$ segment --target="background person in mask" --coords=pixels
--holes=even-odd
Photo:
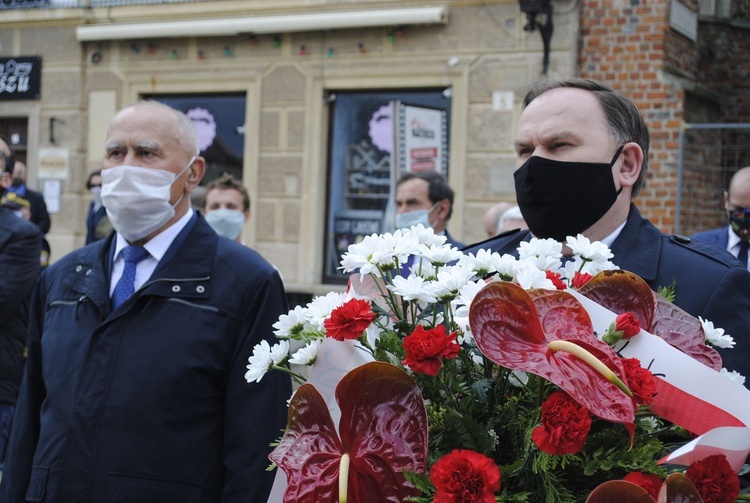
[[[400,177],[396,184],[396,195],[395,199],[396,207],[395,225],[397,229],[410,227],[421,223],[426,227],[432,227],[436,234],[444,234],[447,239],[446,243],[458,248],[463,248],[464,244],[453,239],[447,231],[446,226],[452,214],[452,207],[454,199],[454,193],[443,176],[435,171],[417,173],[407,172]]]
[[[744,167],[736,172],[731,179],[729,189],[724,192],[724,205],[729,221],[727,226],[698,233],[690,237],[696,240],[713,244],[727,250],[740,260],[748,268],[748,246],[750,239],[750,167]]]
[[[23,349],[25,345],[28,316],[29,298],[39,273],[42,235],[37,227],[26,221],[10,209],[0,206],[0,464],[4,457],[13,416],[23,364]],[[11,184],[11,178],[13,155],[9,145],[5,144],[0,150],[0,198]]]
[[[266,501],[275,474],[266,471],[270,443],[279,436],[286,422],[286,401],[291,393],[291,383],[285,374],[265,376],[260,383],[248,383],[243,377],[254,346],[274,338],[272,325],[287,309],[284,289],[276,271],[253,250],[218,236],[198,213],[191,210],[189,194],[205,174],[205,160],[197,155],[198,145],[193,124],[184,114],[157,102],[140,102],[115,114],[107,132],[102,174],[102,200],[116,232],[57,261],[42,274],[32,299],[28,356],[0,492],[3,503],[34,501],[117,501],[147,503],[241,503]]]
[[[86,244],[90,244],[104,238],[111,232],[113,228],[107,216],[106,211],[102,203],[101,196],[102,182],[101,171],[95,171],[89,175],[86,185],[92,196],[92,200],[89,205],[86,223],[87,232],[86,237]]]
[[[602,241],[610,247],[615,264],[642,277],[652,289],[676,284],[675,304],[694,316],[708,319],[734,337],[736,348],[720,351],[725,367],[750,377],[750,275],[730,254],[713,246],[693,241],[683,236],[666,236],[641,215],[631,200],[641,188],[647,167],[650,134],[635,104],[604,85],[590,80],[574,79],[565,81],[541,81],[532,86],[524,100],[524,109],[519,117],[515,144],[517,156],[515,179],[517,200],[529,230],[513,231],[471,246],[465,252],[475,252],[479,249],[515,254],[519,243],[533,236],[561,240],[570,235],[581,233],[591,240]]]
[[[209,183],[206,188],[204,212],[206,220],[219,235],[227,237],[242,244],[242,230],[250,215],[250,199],[247,191],[241,183],[228,174],[225,174],[219,178]]]
[[[23,162],[15,160],[15,155],[9,157],[13,165],[9,168],[12,173],[12,181],[6,192],[0,198],[0,204],[15,211],[25,219],[30,221],[39,228],[43,235],[49,233],[51,221],[46,204],[42,194],[27,187],[26,183],[27,167]],[[43,236],[42,241],[42,250],[40,254],[40,263],[43,267],[48,265],[50,256],[50,245]],[[6,138],[0,136],[0,150],[7,155],[10,151],[10,144]]]

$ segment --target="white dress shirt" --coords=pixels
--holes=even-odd
[[[180,232],[187,224],[193,215],[193,211],[190,207],[187,213],[181,218],[169,227],[151,239],[142,246],[149,252],[149,256],[138,263],[136,267],[136,271],[134,283],[134,291],[137,291],[151,276],[160,261],[174,240]],[[114,291],[116,285],[122,275],[125,263],[121,253],[124,248],[130,245],[123,236],[118,233],[116,235],[116,244],[109,291],[111,297]]]
[[[731,253],[736,257],[738,257],[740,249],[740,244],[741,240],[731,228],[730,226],[727,227],[728,237],[727,246],[727,250]],[[748,260],[748,268],[750,271],[750,260]]]

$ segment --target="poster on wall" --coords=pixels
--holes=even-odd
[[[0,101],[13,100],[39,100],[41,97],[41,78],[42,56],[26,57],[0,58]]]
[[[350,245],[359,242],[367,235],[393,231],[395,227],[395,215],[394,188],[399,175],[407,170],[434,169],[447,174],[448,128],[450,117],[450,100],[441,89],[429,90],[337,91],[331,103],[331,141],[329,155],[328,201],[326,212],[326,238],[324,282],[345,283],[348,277],[339,268],[341,257]],[[399,150],[397,143],[402,140],[403,145],[411,151],[406,157],[412,160],[403,168],[397,157]],[[407,133],[398,123],[397,116],[404,123],[412,123],[412,131]]]
[[[406,172],[417,172],[436,171],[447,177],[447,115],[445,110],[405,104],[399,102],[396,107],[396,119],[394,123],[396,140],[397,177]]]

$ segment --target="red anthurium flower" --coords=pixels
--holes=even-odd
[[[593,276],[588,273],[583,273],[576,271],[573,278],[571,282],[573,288],[578,289],[580,288],[591,280]]]
[[[327,336],[340,341],[355,339],[359,338],[374,319],[376,315],[372,310],[369,301],[360,299],[352,299],[333,310],[330,317],[324,321]]]
[[[642,367],[639,359],[635,358],[622,358],[621,361],[625,371],[628,387],[633,394],[633,399],[636,405],[645,405],[653,402],[656,391],[654,377],[650,370]]]
[[[403,345],[406,352],[405,358],[402,363],[410,368],[415,372],[423,373],[432,376],[436,376],[441,366],[443,358],[456,358],[460,350],[460,346],[456,343],[457,333],[446,334],[445,326],[439,325],[432,329],[426,330],[421,326],[417,326],[415,330],[403,340]]]
[[[612,382],[625,376],[620,360],[610,347],[595,337],[590,319],[586,311],[572,295],[561,291],[534,290],[530,293],[517,285],[505,282],[495,282],[484,287],[476,296],[470,308],[470,326],[479,349],[494,362],[511,369],[534,373],[552,382],[570,394],[577,402],[602,419],[616,422],[631,423],[634,419],[634,408],[631,398]],[[567,352],[550,350],[549,344],[561,340],[565,340],[588,351],[612,373],[608,379],[582,359]]]
[[[587,409],[581,406],[566,393],[562,391],[557,391],[552,393],[542,405],[541,416],[542,424],[534,429],[532,433],[532,440],[543,452],[553,455],[576,454],[583,448],[592,423],[590,415]]]
[[[325,401],[312,384],[305,384],[298,389],[289,406],[287,429],[279,444],[268,457],[286,473],[288,483],[283,502],[306,503],[339,502],[339,477],[348,475],[348,501],[377,501],[399,503],[409,496],[415,496],[420,493],[403,478],[403,470],[423,472],[426,467],[428,440],[426,412],[422,395],[418,386],[404,371],[388,363],[372,362],[354,369],[343,378],[336,388],[336,399],[341,410],[339,439]],[[339,473],[342,459],[349,459],[348,473]]]
[[[492,459],[474,451],[457,449],[439,459],[430,470],[430,479],[437,491],[434,497],[433,503],[492,503],[496,501],[494,493],[500,489],[501,471]]]
[[[716,350],[705,345],[705,336],[698,320],[651,290],[644,280],[631,272],[620,270],[600,272],[588,283],[579,290],[580,293],[615,313],[631,312],[637,319],[640,327],[664,340],[681,351],[713,369],[719,371],[722,366],[721,358]]]
[[[656,475],[639,472],[630,472],[624,478],[624,480],[636,484],[644,489],[656,500],[663,483],[662,479]]]
[[[565,290],[567,287],[561,278],[561,275],[552,271],[547,270],[546,275],[547,279],[550,279],[557,290]]]
[[[690,465],[686,471],[685,475],[695,486],[703,499],[704,503],[729,503],[734,502],[739,494],[740,488],[739,478],[723,454],[709,456]]]

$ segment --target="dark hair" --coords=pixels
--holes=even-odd
[[[205,195],[207,196],[210,191],[214,189],[222,189],[220,190],[233,189],[238,191],[241,193],[243,202],[243,211],[248,211],[250,208],[250,200],[248,192],[241,182],[235,179],[232,175],[226,173],[214,180],[207,185]]]
[[[0,153],[5,162],[5,171],[12,174],[14,168],[15,162],[15,157],[12,145],[8,138],[3,135],[0,135],[0,139],[6,144],[9,150],[9,155],[5,155],[1,150]]]
[[[91,189],[93,185],[92,186],[91,180],[96,176],[101,176],[101,170],[97,170],[97,171],[92,172],[88,177],[86,184],[86,188],[90,190]]]
[[[404,173],[399,179],[396,184],[397,189],[403,183],[409,180],[416,179],[425,180],[428,184],[428,198],[434,204],[439,201],[447,199],[450,203],[450,207],[445,220],[449,220],[452,214],[454,198],[454,192],[448,184],[447,180],[439,173],[434,171],[427,171],[418,173],[410,172]]]
[[[533,84],[529,89],[523,101],[524,108],[540,95],[552,89],[567,88],[575,88],[591,92],[598,100],[608,121],[612,138],[618,146],[628,142],[635,142],[640,146],[644,154],[641,171],[632,189],[632,197],[636,196],[643,186],[648,167],[648,162],[650,139],[648,129],[639,110],[633,101],[619,94],[605,84],[589,79],[575,78],[561,81],[540,81]]]

